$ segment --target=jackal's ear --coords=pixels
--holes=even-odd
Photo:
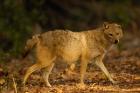
[[[104,22],[103,25],[104,28],[106,29],[110,28],[109,27],[108,23],[109,24],[108,22]]]

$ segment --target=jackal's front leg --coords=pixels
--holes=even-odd
[[[113,79],[108,71],[104,65],[102,61],[102,60],[104,56],[98,56],[95,60],[96,65],[101,69],[110,81],[114,84],[118,83],[117,82],[113,80]]]
[[[84,88],[85,87],[84,80],[84,76],[86,72],[88,60],[87,60],[84,58],[82,58],[81,61],[80,74],[80,83],[78,84],[80,88]]]

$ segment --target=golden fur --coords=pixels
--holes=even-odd
[[[43,76],[47,86],[51,86],[48,80],[49,75],[55,63],[60,61],[57,61],[58,59],[63,61],[69,64],[71,64],[74,62],[75,62],[80,59],[81,64],[80,71],[81,76],[80,77],[80,84],[84,85],[84,74],[85,74],[88,62],[92,60],[95,60],[95,62],[101,69],[109,79],[112,83],[115,83],[111,76],[105,67],[102,61],[104,56],[106,52],[111,46],[112,45],[118,43],[120,38],[122,38],[123,33],[122,32],[121,26],[115,23],[104,23],[103,25],[96,29],[92,30],[77,32],[73,32],[69,30],[61,30],[49,31],[42,34],[33,36],[31,40],[30,38],[27,42],[26,48],[25,49],[26,51],[24,52],[27,52],[33,48],[33,46],[35,46],[36,62],[33,66],[29,67],[25,75],[23,83],[25,84],[27,79],[31,73],[37,70],[44,68],[44,71]]]

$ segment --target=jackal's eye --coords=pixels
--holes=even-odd
[[[119,33],[116,33],[116,35],[119,35]]]

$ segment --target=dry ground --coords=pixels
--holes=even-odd
[[[140,93],[140,40],[139,35],[135,36],[131,36],[131,34],[125,34],[125,38],[124,38],[119,46],[119,49],[115,47],[111,49],[104,59],[104,63],[109,71],[113,76],[113,78],[119,83],[116,85],[112,85],[111,83],[105,76],[98,67],[95,66],[94,63],[89,63],[85,79],[86,87],[83,89],[78,88],[75,83],[78,83],[79,79],[79,65],[78,63],[74,73],[69,76],[70,77],[64,78],[62,73],[65,67],[66,66],[60,65],[61,66],[56,65],[56,66],[53,70],[53,71],[50,75],[50,82],[53,86],[51,88],[45,87],[45,85],[41,77],[41,71],[38,71],[32,74],[28,80],[28,81],[25,87],[22,86],[21,83],[24,74],[26,70],[29,66],[33,64],[33,62],[29,61],[30,57],[24,60],[13,59],[11,60],[6,60],[8,61],[0,65],[0,93],[14,93],[14,89],[15,90],[13,85],[14,83],[13,79],[15,79],[15,83],[17,84],[17,89],[18,93],[111,93],[109,92],[118,93],[127,93],[125,92],[132,93]]]

